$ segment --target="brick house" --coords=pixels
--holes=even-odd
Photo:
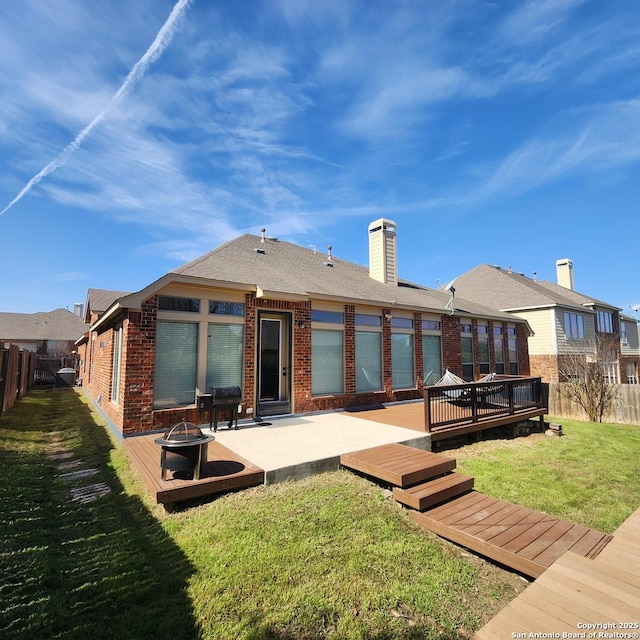
[[[470,381],[492,371],[529,375],[527,340],[530,330],[526,321],[466,300],[453,299],[453,292],[437,291],[397,278],[396,224],[383,218],[369,225],[370,268],[335,258],[330,251],[320,252],[264,236],[244,235],[174,270],[138,292],[120,296],[92,321],[91,328],[77,343],[83,360],[83,386],[110,421],[125,435],[161,429],[184,419],[200,423],[196,405],[197,396],[216,386],[241,386],[243,417],[309,412],[420,398],[423,384],[435,383],[446,368]]]
[[[572,260],[562,259],[556,262],[557,282],[541,281],[500,267],[483,264],[459,276],[455,281],[456,289],[461,296],[507,312],[513,316],[527,320],[532,330],[527,342],[532,376],[541,376],[544,382],[565,382],[563,372],[571,368],[575,355],[583,355],[601,363],[610,383],[637,383],[640,364],[640,351],[638,347],[638,327],[636,321],[620,314],[621,308],[575,291]]]

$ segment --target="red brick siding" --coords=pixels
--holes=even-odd
[[[256,298],[254,294],[247,294],[245,300],[245,316],[243,390],[243,405],[255,409],[256,404],[257,326],[258,311],[265,310],[287,313],[291,315],[292,349],[291,356],[292,410],[298,413],[420,398],[423,366],[421,313],[414,313],[414,335],[416,388],[396,391],[392,389],[391,334],[390,322],[384,317],[391,310],[382,308],[383,391],[356,394],[355,329],[355,305],[344,305],[345,390],[342,395],[317,397],[312,394],[311,301],[287,301]],[[183,419],[198,423],[204,419],[195,406],[158,410],[153,408],[157,303],[157,297],[153,296],[144,302],[140,311],[131,311],[122,322],[123,330],[122,379],[120,401],[117,406],[110,401],[113,354],[113,328],[101,332],[93,342],[93,365],[91,381],[88,374],[91,363],[91,340],[83,349],[83,380],[92,396],[101,400],[100,405],[111,420],[127,435],[166,428]],[[460,318],[443,314],[441,321],[443,367],[458,375],[462,375],[460,331]],[[526,374],[530,369],[523,326],[518,326],[518,353],[521,373]],[[493,364],[493,345],[490,332],[489,346]],[[477,340],[473,340],[477,367]],[[508,353],[505,330],[505,354]]]
[[[443,369],[447,369],[456,375],[462,378],[462,361],[460,333],[460,318],[455,316],[447,315],[441,317],[442,355]]]

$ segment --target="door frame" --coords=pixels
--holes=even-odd
[[[257,319],[256,377],[256,405],[257,416],[284,414],[292,413],[292,374],[291,370],[292,356],[292,314],[288,312],[265,310],[259,310]],[[278,380],[278,398],[262,400],[262,366],[263,354],[262,343],[263,321],[279,321],[278,368],[280,372]]]

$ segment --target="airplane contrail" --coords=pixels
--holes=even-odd
[[[46,176],[65,164],[72,153],[80,146],[83,141],[114,107],[118,105],[130,92],[138,80],[140,80],[151,64],[158,59],[170,42],[174,34],[177,21],[192,0],[179,0],[174,6],[169,16],[157,34],[154,40],[145,53],[132,68],[118,90],[112,97],[107,105],[63,150],[60,154],[32,178],[28,182],[12,201],[0,212],[0,217],[4,214]]]

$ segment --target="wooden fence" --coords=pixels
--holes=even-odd
[[[36,354],[27,350],[20,350],[17,345],[10,345],[6,347],[0,342],[0,415],[12,407],[17,399],[25,395],[28,389],[32,387],[34,382],[36,363]]]
[[[618,384],[616,388],[616,394],[611,411],[603,417],[603,422],[640,425],[640,385]],[[561,392],[562,383],[550,383],[548,387],[548,409],[549,415],[571,419],[588,420],[586,413],[580,406],[563,396]]]

